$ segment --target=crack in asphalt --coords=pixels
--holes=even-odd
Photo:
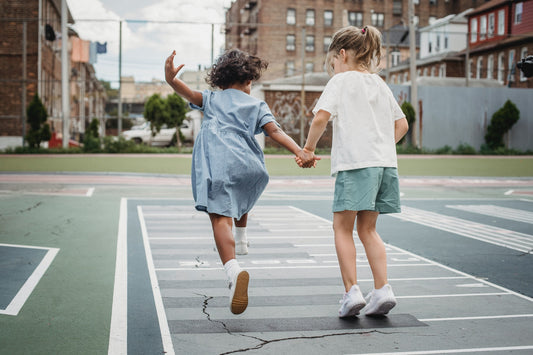
[[[213,320],[207,310],[210,301],[214,297],[196,293],[198,295],[204,297],[202,311],[206,316],[207,320],[211,322],[220,324],[229,335],[250,338],[261,342],[255,346],[233,350],[218,354],[221,355],[225,355],[238,353],[261,349],[265,346],[273,343],[296,340],[309,339],[321,339],[331,337],[351,335],[366,335],[374,333],[383,334],[397,334],[402,332],[386,332],[378,330],[374,330],[359,332],[353,332],[333,333],[311,336],[299,336],[273,339],[269,340],[253,336],[240,333],[234,333],[229,329],[225,323],[219,320]]]

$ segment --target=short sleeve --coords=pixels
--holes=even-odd
[[[389,95],[389,99],[391,110],[393,121],[395,121],[404,118],[405,116],[401,108],[393,94],[388,87],[387,87]]]
[[[198,110],[202,112],[203,112],[208,105],[210,94],[213,93],[209,90],[204,90],[202,93],[202,107],[196,105],[191,103],[189,103],[189,107],[192,109]]]
[[[338,89],[339,85],[339,81],[334,75],[327,84],[312,112],[316,115],[317,111],[323,110],[330,113],[332,119],[336,116],[338,111],[337,106],[339,95],[339,91]]]
[[[276,121],[270,109],[267,104],[263,101],[260,104],[258,119],[255,131],[254,133],[257,134],[264,133],[266,136],[267,134],[263,129],[263,127],[267,124],[271,122],[275,122],[275,124],[279,127],[280,127],[279,123]]]

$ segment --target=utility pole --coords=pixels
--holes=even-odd
[[[420,148],[419,141],[419,115],[417,87],[416,44],[416,37],[414,19],[414,0],[409,0],[408,17],[409,15],[409,36],[410,58],[411,99],[411,103],[414,109],[415,113],[415,123],[412,128],[412,142],[415,147]]]
[[[211,61],[210,66],[212,66],[214,62],[214,23],[212,23],[211,26]]]
[[[70,107],[69,76],[69,69],[68,46],[69,41],[67,25],[68,15],[66,0],[62,0],[61,5],[61,21],[62,43],[61,53],[62,73],[61,77],[62,87],[62,128],[62,148],[68,148],[69,139]]]
[[[302,72],[301,95],[301,111],[300,116],[300,146],[303,147],[304,145],[304,126],[305,128],[304,122],[306,117],[305,112],[305,61],[306,39],[306,31],[305,26],[302,29],[302,51],[301,55],[302,65]]]
[[[118,99],[118,112],[117,116],[118,126],[117,136],[120,136],[122,129],[122,105],[121,84],[122,84],[121,77],[122,77],[121,73],[122,69],[122,21],[120,21],[119,24],[119,78]]]
[[[22,95],[21,99],[22,107],[22,146],[25,146],[26,127],[27,115],[26,110],[27,102],[26,104],[27,94],[27,21],[23,22],[22,47]]]

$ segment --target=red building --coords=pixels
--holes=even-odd
[[[469,60],[469,72],[470,78],[485,79],[496,79],[509,87],[528,88],[533,88],[533,80],[525,77],[516,67],[516,63],[527,56],[533,54],[533,0],[514,1],[510,0],[493,0],[484,4],[468,14],[469,22],[469,48],[468,52]]]

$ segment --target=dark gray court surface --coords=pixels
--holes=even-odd
[[[405,201],[403,214],[382,217],[379,231],[388,243],[389,278],[400,304],[387,317],[373,318],[362,315],[352,320],[341,320],[336,316],[343,289],[334,248],[331,220],[308,211],[317,208],[328,211],[330,203],[325,197],[316,201],[300,201],[294,204],[266,199],[250,213],[248,233],[251,245],[249,255],[238,257],[241,266],[250,272],[249,307],[243,315],[235,316],[229,312],[227,282],[215,248],[207,216],[191,208],[190,201],[159,199],[123,199],[121,218],[127,230],[122,237],[128,253],[118,257],[127,261],[129,276],[117,274],[119,284],[127,287],[127,325],[117,328],[128,341],[111,342],[112,353],[127,349],[128,353],[154,353],[155,348],[168,353],[191,354],[226,354],[243,352],[277,354],[327,354],[404,353],[415,354],[460,353],[533,353],[533,301],[530,297],[501,286],[512,275],[531,286],[532,259],[529,252],[533,247],[532,223],[533,205],[529,200],[464,200],[442,199]],[[362,246],[358,243],[358,281],[365,293],[372,289],[371,273]],[[435,258],[428,258],[399,247],[399,243],[414,248],[419,244]],[[466,273],[434,261],[445,255],[448,264],[458,263],[473,273]],[[505,268],[498,259],[519,258],[521,274],[517,275],[517,265]],[[119,324],[126,314],[115,313],[112,324]],[[402,235],[401,241],[394,243],[395,235]],[[125,300],[119,298],[114,301],[121,305]],[[487,264],[487,258],[497,259]]]

